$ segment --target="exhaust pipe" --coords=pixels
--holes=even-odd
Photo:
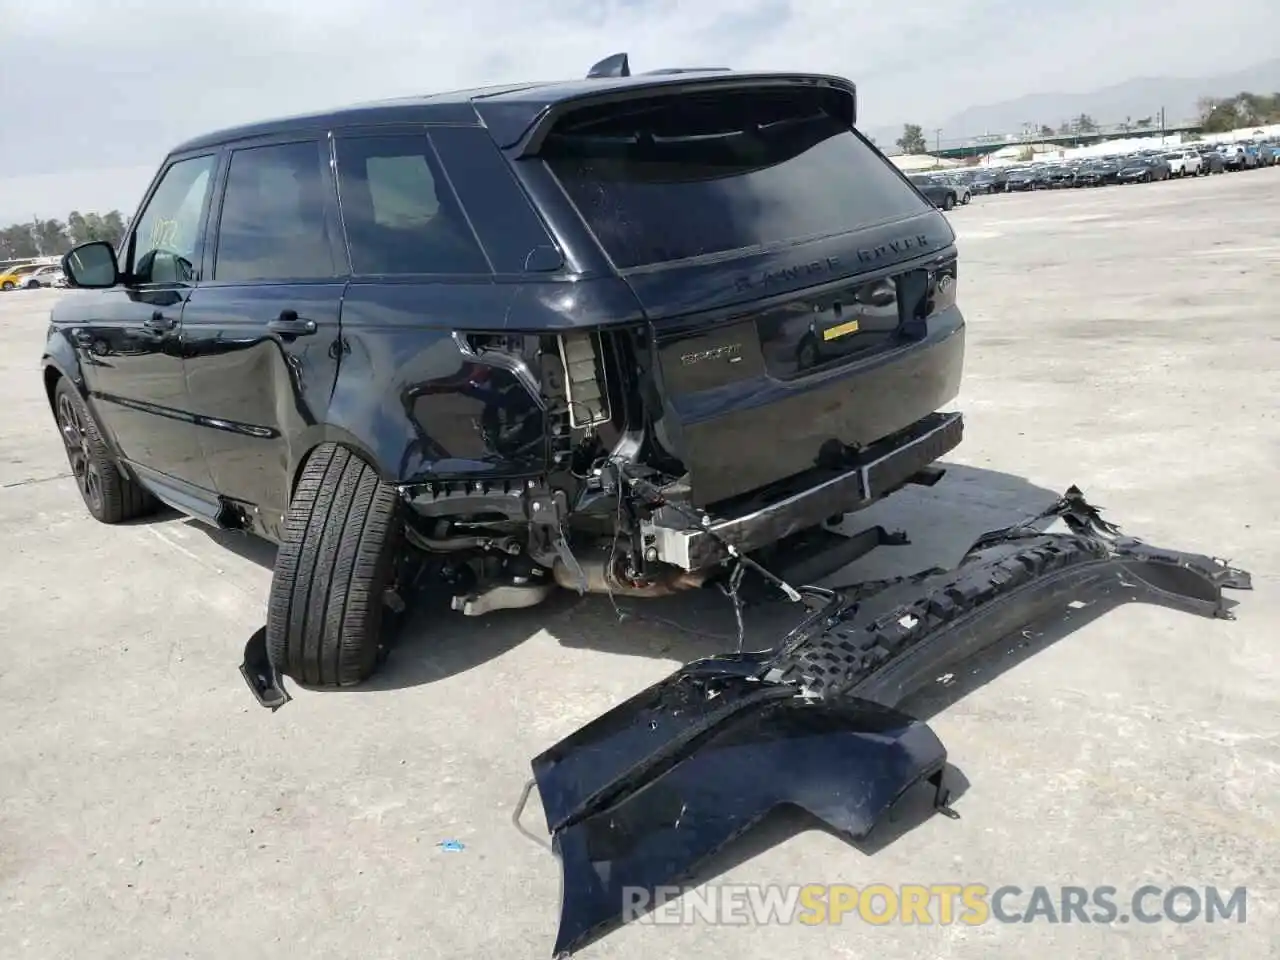
[[[710,569],[687,571],[674,567],[664,567],[659,575],[644,581],[634,581],[620,574],[617,568],[626,555],[621,549],[613,550],[606,546],[594,548],[583,556],[575,558],[580,571],[572,569],[563,558],[558,558],[553,567],[553,576],[558,586],[580,593],[607,594],[620,597],[651,598],[667,596],[703,586],[711,572]]]

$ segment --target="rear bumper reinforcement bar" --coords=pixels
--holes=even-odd
[[[1231,618],[1223,589],[1250,589],[1250,575],[1213,557],[1157,548],[1120,534],[1074,488],[1038,517],[979,537],[956,568],[901,579],[858,603],[842,593],[809,588],[813,613],[773,650],[716,657],[691,663],[580,729],[533,760],[533,774],[563,878],[560,922],[554,953],[568,956],[636,915],[637,894],[689,880],[707,859],[781,805],[798,805],[850,840],[864,839],[916,785],[936,790],[935,803],[947,808],[946,750],[928,725],[898,710],[901,700],[961,661],[1044,616],[1078,603],[1137,600],[1170,604],[1209,617]],[[1048,533],[1041,521],[1056,523],[1062,530]]]
[[[938,413],[925,418],[913,431],[881,449],[871,448],[862,462],[848,470],[825,479],[815,479],[813,485],[769,504],[725,517],[715,518],[704,528],[691,527],[683,520],[676,527],[655,523],[643,524],[642,533],[656,547],[658,560],[689,570],[703,569],[727,557],[723,544],[728,543],[745,552],[775,543],[798,532],[817,526],[834,515],[862,509],[903,486],[962,442],[963,419],[960,413]],[[926,476],[926,484],[937,478]]]

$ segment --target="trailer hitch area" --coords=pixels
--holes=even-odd
[[[692,663],[581,729],[533,760],[534,779],[541,798],[553,849],[561,864],[564,894],[554,956],[570,955],[629,919],[637,894],[684,878],[723,847],[781,806],[799,807],[850,841],[863,839],[910,788],[934,777],[938,805],[945,806],[949,793],[941,786],[947,753],[929,726],[891,709],[850,697],[809,698],[791,685],[763,682],[751,676],[761,664],[747,659],[714,659]]]
[[[938,811],[952,817],[945,750],[929,726],[897,709],[904,699],[958,663],[1046,616],[1085,602],[1141,600],[1168,604],[1209,617],[1231,617],[1223,589],[1251,589],[1250,574],[1214,557],[1159,548],[1125,536],[1073,487],[1034,518],[979,536],[954,569],[933,569],[876,585],[875,591],[801,589],[829,599],[770,650],[696,660],[583,727],[533,760],[533,774],[562,874],[562,902],[555,956],[569,955],[628,919],[628,897],[687,879],[712,855],[782,805],[798,806],[853,841],[864,838],[914,784],[933,781]]]

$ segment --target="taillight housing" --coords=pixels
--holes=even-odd
[[[929,270],[926,296],[922,305],[925,319],[954,306],[957,300],[958,274],[958,260],[953,258]]]

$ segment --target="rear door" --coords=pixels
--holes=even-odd
[[[548,136],[540,154],[645,310],[651,325],[673,445],[692,474],[695,500],[711,501],[751,490],[812,467],[823,444],[835,438],[851,444],[868,444],[915,421],[912,398],[853,397],[852,370],[909,345],[920,332],[913,326],[931,261],[949,253],[955,237],[948,224],[892,165],[856,132],[841,107],[839,90],[799,88],[676,95],[590,108],[571,114]]]
[[[339,231],[326,134],[251,142],[231,149],[220,197],[213,207],[204,281],[189,299],[184,316],[184,352],[187,383],[199,438],[217,492],[244,507],[246,520],[262,534],[275,539],[291,492],[291,470],[301,452],[317,439],[335,380],[340,353],[339,316],[347,268]]]

